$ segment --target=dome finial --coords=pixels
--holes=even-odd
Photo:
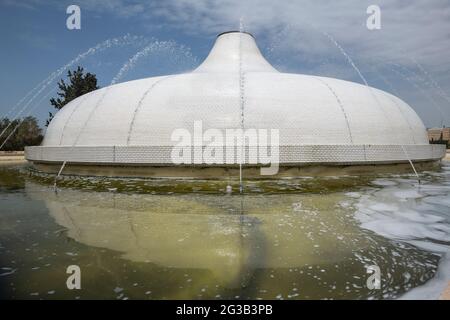
[[[241,66],[244,72],[277,72],[263,56],[258,47],[255,39],[252,34],[244,31],[225,31],[218,35],[214,44],[208,56],[198,68],[193,71],[196,72],[216,72],[239,73]]]
[[[255,37],[250,32],[235,30],[232,30],[228,31],[222,32],[217,35],[217,38],[223,35],[231,33],[242,33],[247,34],[251,36],[255,39]]]

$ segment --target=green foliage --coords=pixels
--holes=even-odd
[[[69,70],[67,76],[69,81],[68,85],[62,78],[58,84],[58,86],[60,91],[56,94],[60,97],[56,98],[52,98],[50,102],[53,107],[58,110],[62,109],[66,104],[80,96],[100,88],[97,85],[97,79],[95,74],[88,73],[84,74],[84,70],[82,67],[78,66],[76,70],[72,71]],[[49,111],[49,119],[45,122],[47,127],[55,115]]]
[[[2,148],[2,151],[19,151],[24,150],[24,146],[30,146],[39,145],[43,139],[42,130],[39,126],[36,117],[29,116],[22,119],[16,119],[12,121],[10,119],[6,118],[0,120],[0,133],[9,125],[9,127],[4,134],[0,140],[0,144],[4,144],[3,143],[8,136],[9,138],[6,142]]]

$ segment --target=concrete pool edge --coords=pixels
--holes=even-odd
[[[119,177],[165,178],[212,179],[231,179],[239,177],[239,168],[235,166],[164,166],[140,165],[136,164],[130,165],[124,165],[76,163],[67,162],[62,174],[69,175],[92,176]],[[342,165],[311,165],[301,164],[286,166],[280,166],[278,174],[274,175],[261,175],[260,171],[260,167],[252,166],[244,166],[243,173],[245,179],[272,179],[309,176],[319,176],[372,175],[386,173],[411,173],[412,169],[408,161],[394,164],[387,163],[379,164]],[[33,161],[32,166],[37,170],[46,173],[58,173],[63,162],[53,162]],[[421,171],[437,169],[440,165],[440,160],[434,160],[430,161],[415,161],[414,164],[417,170]]]

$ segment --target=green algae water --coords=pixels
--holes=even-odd
[[[422,185],[411,175],[387,175],[310,178],[246,182],[244,195],[225,193],[228,182],[210,181],[92,178],[64,176],[58,183],[57,193],[53,188],[54,176],[37,173],[26,166],[0,165],[0,299],[366,299],[437,298],[449,281],[450,219],[450,163],[444,161],[440,169],[422,173]],[[66,268],[75,264],[81,268],[81,290],[68,290]],[[371,265],[380,268],[381,288],[369,289],[367,285]],[[236,181],[232,183],[233,190],[238,190]]]

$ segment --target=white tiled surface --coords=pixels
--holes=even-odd
[[[74,163],[100,163],[123,164],[152,164],[173,165],[171,154],[173,148],[169,146],[131,146],[91,147],[87,146],[81,147],[50,147],[37,146],[25,148],[25,158],[32,161],[40,161],[59,162],[66,161]],[[304,146],[281,146],[279,151],[280,155],[280,164],[341,164],[364,163],[392,163],[409,160],[401,146],[397,145],[306,145]],[[435,160],[443,158],[446,151],[444,145],[408,145],[404,147],[411,160]],[[246,154],[250,153],[247,145]],[[244,163],[249,163],[248,156]],[[234,163],[239,163],[236,157]]]

